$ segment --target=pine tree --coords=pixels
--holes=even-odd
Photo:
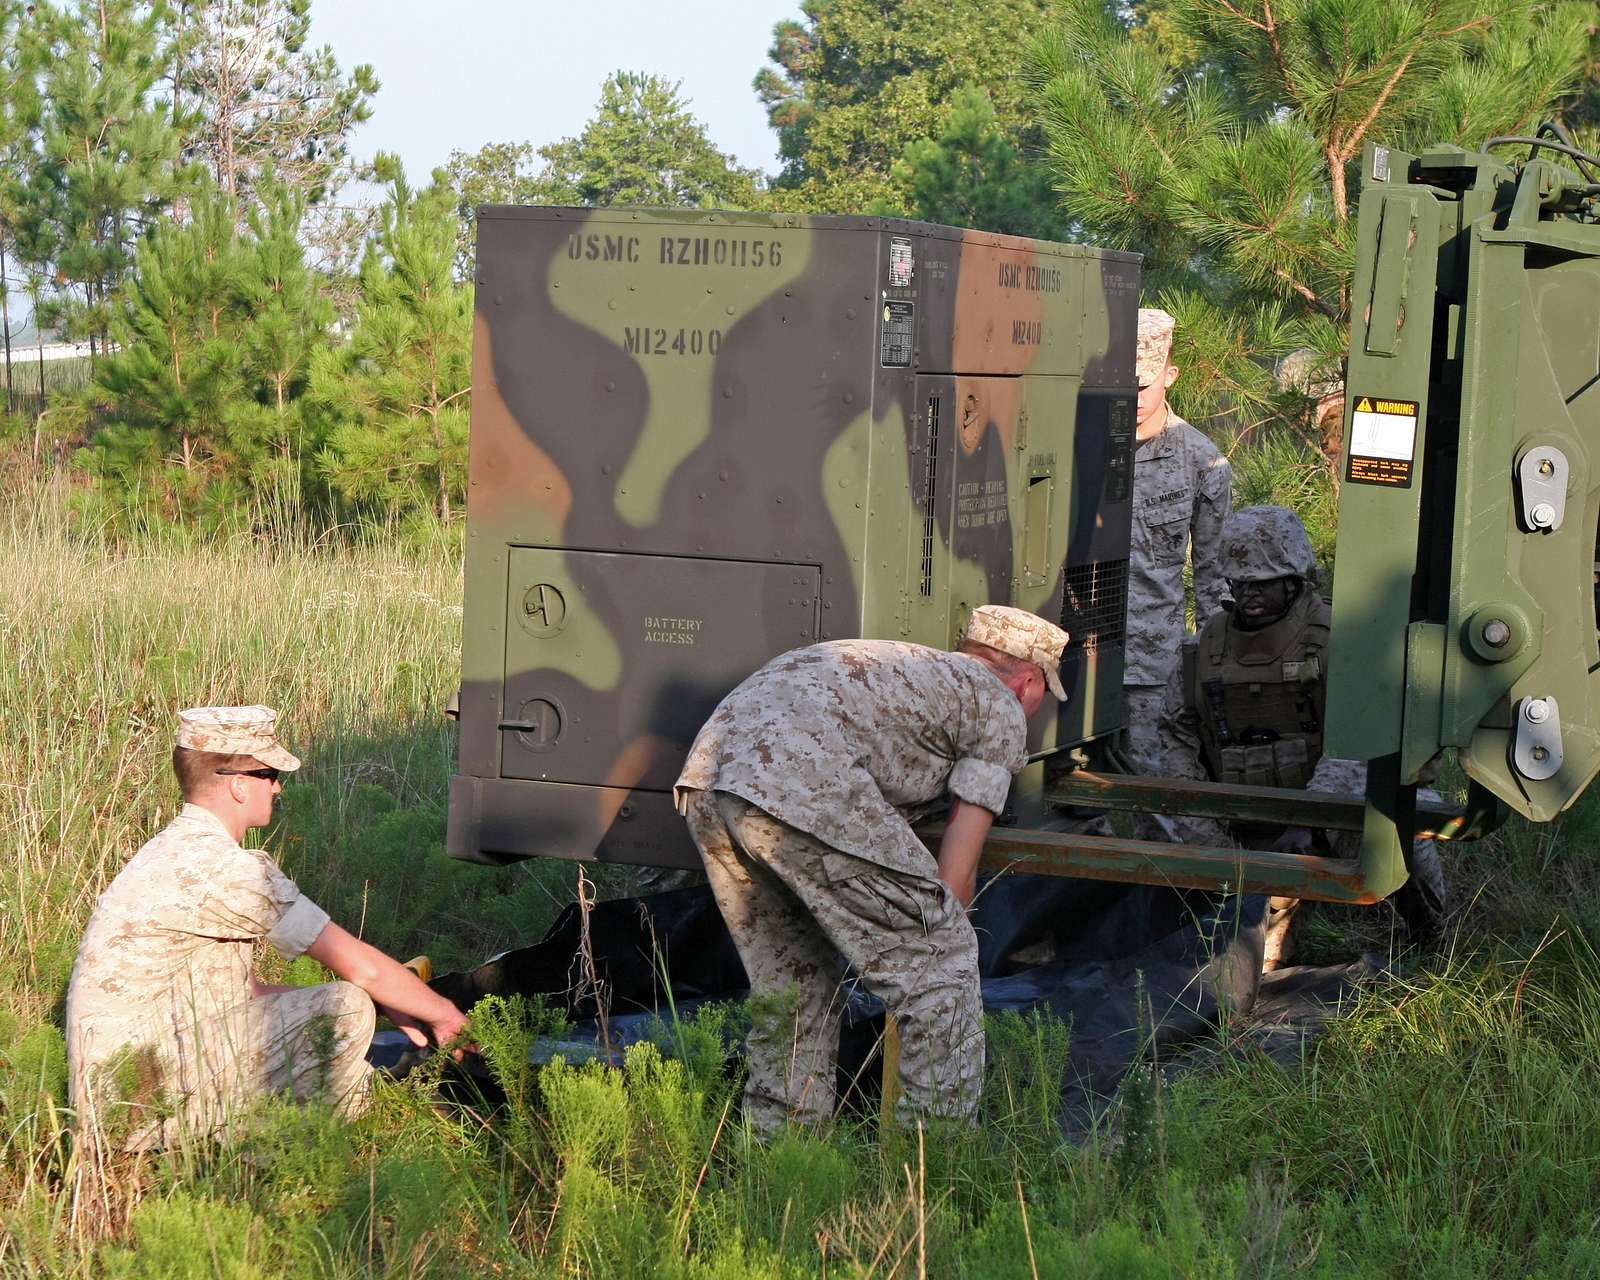
[[[209,479],[241,462],[230,440],[228,420],[244,393],[241,288],[246,258],[238,239],[235,202],[213,189],[197,193],[185,224],[167,223],[154,229],[139,246],[124,302],[112,312],[111,331],[118,348],[97,366],[95,382],[110,408],[110,422],[96,440],[94,462],[102,475],[144,480],[166,463],[177,463],[189,493],[198,493]]]
[[[333,313],[319,278],[308,266],[299,236],[304,199],[273,181],[269,173],[258,187],[258,202],[239,231],[236,202],[208,184],[195,194],[187,222],[160,225],[142,241],[111,329],[118,346],[97,369],[96,386],[108,408],[109,422],[94,441],[93,458],[99,473],[125,484],[136,481],[183,499],[202,499],[214,507],[268,488],[297,497],[305,495],[304,477],[320,441],[311,434],[303,402],[313,355],[328,344]]]
[[[242,303],[249,322],[243,339],[245,367],[258,401],[281,420],[307,386],[311,355],[325,345],[335,316],[319,276],[309,267],[300,234],[307,201],[302,194],[269,178],[261,187],[258,205],[248,214],[250,265],[243,278]],[[272,432],[276,443],[288,442],[282,430]]]
[[[12,342],[11,271],[19,267],[20,224],[25,216],[23,174],[33,167],[33,133],[39,107],[32,73],[20,36],[24,13],[21,0],[0,0],[0,340],[4,353],[5,413],[15,412]]]
[[[311,367],[311,396],[334,423],[317,460],[330,482],[344,496],[359,503],[376,502],[389,510],[430,509],[442,520],[450,521],[465,488],[472,303],[471,287],[456,284],[451,270],[456,249],[455,197],[444,170],[435,170],[430,187],[414,193],[392,157],[379,157],[383,169],[392,177],[377,236],[369,243],[360,271],[361,290],[351,342],[341,350],[317,352]]]
[[[1060,239],[1066,234],[1067,218],[1055,199],[1046,167],[1025,160],[1011,135],[1001,126],[986,91],[966,85],[952,96],[940,136],[911,142],[893,169],[895,196],[876,200],[870,211],[1002,233]]]
[[[140,234],[156,220],[190,177],[178,157],[178,136],[171,119],[170,104],[155,98],[153,91],[165,68],[170,12],[161,0],[75,0],[71,9],[56,9],[40,0],[25,36],[33,64],[38,67],[41,104],[41,158],[31,177],[27,197],[48,234],[42,255],[53,265],[59,293],[44,318],[69,336],[90,339],[92,351],[102,350],[117,290]]]
[[[1180,410],[1197,419],[1229,414],[1237,423],[1308,412],[1305,395],[1278,387],[1271,362],[1298,347],[1310,347],[1316,358],[1297,380],[1303,392],[1337,378],[1349,324],[1354,182],[1363,143],[1478,142],[1488,135],[1529,128],[1574,81],[1585,44],[1584,4],[1522,0],[1146,0],[1130,30],[1125,11],[1102,0],[1065,0],[1056,27],[1035,46],[1032,68],[1057,190],[1091,238],[1145,253],[1146,297],[1158,299],[1180,320],[1174,360],[1187,371],[1173,391]]]
[[[244,263],[239,279],[241,371],[245,390],[228,415],[228,433],[236,451],[250,459],[249,482],[256,491],[266,487],[300,505],[322,486],[315,455],[322,445],[321,418],[308,412],[307,399],[312,361],[318,352],[329,349],[335,313],[323,277],[308,264],[302,233],[306,203],[303,195],[280,184],[268,173],[257,183],[257,201],[247,216],[248,234],[242,248]]]
[[[314,205],[328,198],[349,169],[348,139],[352,130],[371,115],[370,99],[379,88],[370,65],[358,65],[348,77],[341,73],[330,47],[309,48],[310,0],[178,0],[172,45],[174,107],[185,123],[185,152],[205,164],[219,189],[238,200],[243,216],[253,206],[257,189],[269,172]]]
[[[681,96],[678,85],[652,75],[620,71],[604,82],[596,111],[579,136],[542,147],[538,153],[546,164],[535,185],[542,202],[602,206],[620,204],[745,209],[757,201],[756,174],[739,166],[710,142],[703,124],[696,120]]]

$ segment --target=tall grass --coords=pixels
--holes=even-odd
[[[632,1048],[624,1065],[527,1065],[532,1037],[553,1029],[546,1010],[504,1000],[479,1010],[481,1038],[510,1106],[497,1112],[469,1092],[440,1104],[428,1075],[380,1086],[372,1115],[348,1125],[321,1109],[268,1105],[240,1119],[230,1146],[194,1143],[166,1156],[98,1159],[72,1142],[59,1011],[75,948],[96,895],[177,802],[167,768],[175,708],[201,702],[269,701],[306,762],[265,842],[315,898],[382,947],[458,964],[535,935],[570,896],[569,867],[532,863],[499,871],[451,864],[441,854],[453,731],[439,711],[458,680],[460,564],[449,544],[324,543],[282,527],[273,539],[118,540],[75,524],[61,495],[42,488],[0,516],[0,964],[0,1273],[60,1276],[978,1276],[1588,1276],[1600,1269],[1600,1124],[1592,1104],[1600,1071],[1600,875],[1591,859],[1600,806],[1588,800],[1551,827],[1514,826],[1449,858],[1464,916],[1443,946],[1355,1003],[1304,1065],[1281,1066],[1256,1049],[1247,1024],[1220,1033],[1204,1068],[1173,1077],[1162,1062],[1133,1073],[1118,1105],[1085,1143],[1067,1144],[1055,1122],[1070,1029],[1046,1017],[993,1019],[981,1127],[882,1134],[865,1121],[759,1143],[742,1126],[727,1039],[737,1013],[714,1007]],[[1313,942],[1328,960],[1391,941],[1379,915],[1324,913]]]

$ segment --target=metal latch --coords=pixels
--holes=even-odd
[[[1562,768],[1563,754],[1558,701],[1552,696],[1522,698],[1516,705],[1516,724],[1513,748],[1513,762],[1519,773],[1531,780],[1545,780],[1555,775]]]
[[[1527,532],[1559,530],[1564,517],[1569,465],[1563,452],[1554,446],[1538,446],[1525,453],[1517,464],[1517,482],[1523,526]]]

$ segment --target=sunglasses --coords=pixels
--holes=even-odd
[[[273,782],[279,781],[280,775],[280,770],[268,767],[236,770],[220,769],[215,772],[220,776],[250,776]]]

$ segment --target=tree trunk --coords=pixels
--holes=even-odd
[[[3,246],[0,246],[0,335],[3,335],[5,370],[5,384],[6,412],[9,417],[14,410],[11,339],[9,324],[9,295],[5,285],[5,257]]]
[[[219,22],[218,30],[219,48],[218,53],[221,82],[217,105],[220,129],[217,181],[220,187],[231,197],[236,196],[234,152],[234,103],[231,90],[231,80],[226,22]]]
[[[449,522],[451,515],[451,507],[448,486],[447,470],[445,464],[442,434],[438,428],[437,410],[431,416],[432,435],[435,444],[438,473],[438,501],[440,518],[445,523]]]
[[[1337,223],[1341,226],[1347,222],[1349,217],[1346,166],[1339,139],[1330,139],[1325,154],[1329,169],[1332,199]]]

